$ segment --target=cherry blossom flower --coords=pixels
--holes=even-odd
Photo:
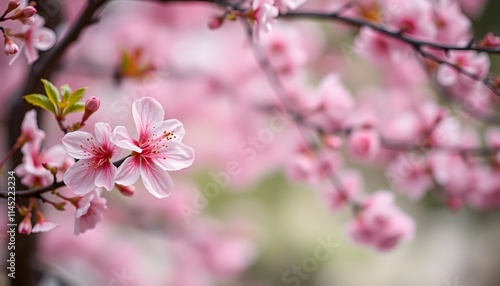
[[[371,129],[360,129],[352,132],[349,137],[348,144],[349,150],[351,154],[358,158],[366,159],[370,160],[374,158],[377,154],[380,148],[380,140],[378,134],[375,130]]]
[[[308,0],[276,0],[276,5],[281,13],[284,13],[288,11],[288,9],[292,10],[296,10],[296,9],[304,4]]]
[[[387,191],[379,191],[374,194],[365,200],[355,220],[350,223],[347,230],[350,237],[356,242],[362,244],[369,245],[380,251],[387,251],[393,249],[401,240],[408,240],[412,238],[414,233],[414,222],[393,203],[394,199],[392,194]]]
[[[93,229],[96,225],[102,218],[104,212],[107,210],[106,199],[100,196],[101,190],[95,188],[94,190],[78,200],[77,205],[77,209],[75,215],[75,221],[74,232],[76,236],[82,233],[89,229]]]
[[[468,17],[463,14],[458,2],[451,0],[434,1],[433,4],[435,5],[434,14],[434,20],[438,29],[437,40],[442,42],[451,43],[460,43],[469,39],[471,35],[470,35],[472,24]]]
[[[254,0],[252,3],[252,8],[254,12],[254,18],[255,22],[253,35],[256,42],[259,39],[261,34],[268,33],[271,29],[279,13],[278,9],[274,5],[274,0]]]
[[[80,160],[70,167],[64,175],[64,181],[69,188],[77,195],[84,195],[90,192],[96,187],[103,187],[110,191],[113,187],[117,168],[112,163],[120,154],[117,146],[110,141],[111,127],[108,123],[98,122],[95,126],[95,137],[88,132],[78,131],[68,133],[63,137],[62,142],[67,153],[71,156]]]
[[[316,154],[311,150],[305,147],[292,157],[292,158],[287,171],[290,178],[295,180],[306,181],[310,183],[316,183],[331,176],[335,172],[339,169],[342,164],[342,159],[337,152],[335,152],[328,150],[323,150]]]
[[[194,149],[181,143],[185,131],[182,123],[175,119],[164,120],[164,111],[161,105],[154,99],[150,97],[145,97],[135,101],[132,107],[133,117],[139,137],[138,139],[133,139],[129,134],[126,128],[122,126],[117,126],[111,135],[111,141],[118,146],[124,149],[132,151],[131,157],[127,158],[119,168],[116,177],[116,183],[127,186],[133,185],[141,175],[144,184],[148,191],[157,198],[163,198],[168,196],[173,186],[172,180],[170,176],[166,171],[174,171],[183,169],[190,166],[194,159]]]
[[[19,52],[19,48],[18,45],[13,42],[10,38],[5,35],[4,34],[5,39],[4,46],[4,53],[7,55],[14,55],[18,53]]]
[[[28,212],[21,222],[18,227],[18,231],[19,233],[28,235],[31,234],[32,230],[31,216],[31,212],[32,211]]]
[[[496,36],[491,32],[488,32],[485,36],[479,43],[479,45],[483,47],[498,48],[500,45],[500,37]]]
[[[58,170],[56,176],[57,178],[61,177],[63,173],[74,161],[67,156],[62,145],[55,145],[47,150],[43,149],[40,149],[41,141],[37,140],[29,144],[25,144],[21,149],[23,156],[22,163],[16,167],[15,171],[21,178],[22,176],[21,182],[28,187],[41,187],[51,185],[54,181],[54,177],[49,170],[48,170],[43,166],[44,164]]]
[[[24,144],[25,142],[36,141],[42,141],[45,137],[45,132],[38,128],[36,111],[34,109],[27,112],[24,117],[21,127],[21,135],[18,140],[19,144]]]
[[[17,38],[22,40],[22,44],[20,46],[19,50],[25,49],[25,54],[29,64],[31,64],[37,60],[39,56],[38,54],[38,50],[45,51],[53,47],[56,42],[56,35],[54,31],[48,28],[44,27],[45,19],[39,15],[35,15],[33,23],[24,27],[22,33],[12,35]],[[18,57],[21,53],[17,53],[11,60],[8,64],[12,64]]]
[[[421,199],[431,187],[433,185],[433,181],[428,171],[429,165],[426,158],[421,158],[414,156],[405,156],[401,155],[395,160],[389,164],[386,176],[394,188],[408,196],[410,199],[417,200]]]
[[[37,212],[36,216],[37,220],[37,222],[34,226],[32,230],[32,233],[43,232],[47,232],[57,227],[58,227],[58,225],[50,221],[46,220],[42,213],[41,212]]]
[[[333,210],[337,210],[341,208],[351,201],[354,200],[357,195],[360,194],[363,187],[363,183],[361,174],[355,170],[347,170],[339,173],[339,177],[342,184],[342,190],[339,190],[339,186],[335,187],[330,187],[325,191],[324,196],[328,204]]]
[[[484,53],[477,53],[473,51],[450,51],[448,54],[448,62],[457,66],[470,73],[480,76],[484,76],[488,73],[490,66],[490,61],[488,56]],[[441,64],[437,73],[437,78],[440,84],[447,86],[451,86],[459,82],[463,84],[467,84],[471,85],[476,81],[461,73],[451,66],[445,64]]]

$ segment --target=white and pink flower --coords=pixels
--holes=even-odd
[[[399,209],[394,203],[394,199],[392,194],[386,191],[381,191],[374,194],[363,202],[355,220],[350,223],[347,230],[349,235],[355,242],[366,245],[369,245],[380,251],[387,251],[393,249],[397,244],[403,240],[408,240],[412,239],[415,227],[413,220]]]
[[[111,141],[118,146],[124,149],[132,151],[131,157],[127,158],[119,168],[116,177],[116,183],[126,186],[133,185],[138,179],[140,175],[146,188],[152,195],[158,198],[163,198],[168,196],[173,186],[172,180],[170,176],[166,171],[174,171],[183,169],[190,166],[193,162],[194,158],[194,149],[181,143],[185,132],[184,128],[181,122],[175,119],[164,120],[164,111],[162,106],[154,99],[150,97],[146,97],[136,100],[133,104],[132,108],[134,121],[139,135],[138,139],[132,138],[125,127],[121,126],[117,126],[111,135]]]
[[[22,177],[21,182],[28,187],[41,187],[51,185],[54,181],[54,177],[49,170],[48,170],[43,166],[45,165],[58,170],[57,177],[60,177],[69,165],[73,163],[73,160],[66,155],[63,146],[59,145],[55,145],[47,150],[43,149],[40,149],[41,144],[41,140],[37,140],[25,145],[21,149],[23,156],[22,163],[16,167],[15,171],[18,176]]]
[[[258,41],[261,34],[269,32],[274,24],[275,21],[279,14],[278,8],[274,4],[274,0],[254,0],[252,3],[253,15],[255,22],[254,28],[253,32],[254,40]]]
[[[38,54],[38,50],[45,51],[51,48],[55,45],[56,41],[56,35],[54,31],[48,28],[44,27],[45,19],[39,15],[34,15],[34,22],[28,25],[24,26],[22,33],[17,34],[13,34],[13,36],[23,41],[19,47],[19,50],[25,49],[25,54],[29,64],[31,64],[37,60],[39,56]],[[11,60],[9,64],[11,64],[19,57],[20,53],[18,52]]]
[[[86,230],[93,229],[102,218],[103,214],[107,211],[106,199],[101,197],[101,190],[97,189],[80,198],[76,204],[77,209],[75,215],[75,223],[74,230],[75,236],[85,232]]]
[[[86,195],[96,187],[103,187],[110,191],[114,186],[117,169],[112,163],[112,161],[118,159],[119,153],[119,148],[110,141],[111,127],[108,123],[98,122],[95,126],[95,137],[88,132],[78,131],[70,132],[63,137],[62,142],[67,153],[74,158],[79,159],[79,161],[70,167],[64,175],[64,181],[69,188],[77,195]]]
[[[50,221],[46,220],[42,213],[38,211],[36,214],[37,222],[32,229],[31,233],[46,232],[47,232],[57,227],[58,227],[58,225]]]

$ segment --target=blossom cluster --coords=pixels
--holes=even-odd
[[[55,45],[56,41],[56,35],[54,31],[44,26],[45,20],[42,16],[38,15],[35,6],[35,2],[30,3],[26,0],[10,0],[6,9],[0,19],[0,24],[6,21],[6,26],[0,26],[4,39],[4,51],[6,55],[13,56],[9,63],[12,64],[19,56],[23,49],[29,64],[31,64],[39,58],[38,50],[43,51],[47,51]]]
[[[57,181],[64,181],[68,192],[76,196],[70,197],[66,194],[55,192],[56,196],[64,201],[57,203],[44,198],[43,200],[52,204],[56,209],[63,210],[65,202],[69,202],[75,206],[75,235],[94,227],[106,209],[106,199],[101,197],[102,188],[110,191],[116,188],[125,195],[133,195],[134,191],[133,186],[140,176],[147,190],[157,198],[163,198],[169,195],[174,185],[168,171],[176,171],[190,166],[194,159],[194,150],[181,142],[185,132],[182,123],[174,119],[164,120],[164,111],[161,105],[151,97],[144,97],[134,102],[132,108],[139,138],[133,139],[124,126],[117,126],[113,132],[109,123],[99,122],[95,124],[94,134],[82,131],[71,131],[62,138],[62,144],[55,145],[46,150],[40,147],[46,133],[38,128],[35,110],[27,113],[23,122],[22,134],[19,140],[22,144],[23,162],[15,169],[22,183],[29,187],[49,187]],[[28,207],[23,209],[24,220],[18,228],[21,233],[29,234],[32,232],[47,231],[55,227],[55,223],[47,222],[39,210],[36,201],[32,199]],[[96,111],[99,105],[99,100],[93,96],[87,102],[82,122],[86,121],[90,115]],[[113,163],[120,158],[123,150],[131,152],[117,168]],[[34,207],[37,214],[37,226],[31,228],[31,212]]]
[[[106,38],[106,44],[100,53],[78,45],[67,58],[68,64],[85,63],[81,69],[103,66],[117,71],[114,79],[103,79],[98,76],[83,77],[72,70],[59,75],[62,81],[82,81],[103,89],[115,79],[121,85],[118,92],[139,91],[124,99],[113,93],[109,98],[115,108],[93,125],[94,133],[79,130],[99,107],[99,100],[94,97],[74,108],[84,112],[82,120],[71,126],[64,126],[65,115],[74,109],[65,104],[72,101],[69,94],[63,105],[32,94],[28,99],[53,113],[65,135],[61,143],[44,150],[41,143],[46,134],[37,127],[34,110],[26,114],[19,143],[24,160],[16,169],[22,183],[30,188],[67,187],[53,194],[63,202],[42,200],[61,210],[67,201],[76,208],[74,233],[78,234],[95,226],[108,208],[101,192],[115,189],[128,196],[135,194],[134,185],[140,177],[145,188],[156,198],[167,197],[174,186],[168,172],[184,169],[193,163],[194,149],[181,143],[185,132],[183,125],[176,119],[165,120],[164,105],[180,115],[187,114],[206,125],[209,118],[215,130],[199,130],[204,143],[213,148],[201,155],[207,163],[238,160],[253,163],[244,171],[228,179],[245,185],[252,179],[260,179],[274,168],[284,170],[292,181],[306,182],[320,191],[327,206],[335,211],[346,207],[353,210],[353,218],[347,225],[347,233],[354,241],[381,251],[391,250],[401,242],[413,238],[416,226],[411,217],[398,207],[391,189],[416,201],[430,198],[455,211],[466,206],[481,211],[500,208],[500,129],[471,119],[494,113],[498,103],[491,89],[499,88],[500,80],[490,74],[490,59],[486,53],[500,48],[500,38],[491,33],[472,41],[472,22],[464,12],[464,1],[444,0],[374,0],[336,1],[330,6],[320,1],[286,0],[255,0],[240,6],[228,1],[222,16],[214,18],[203,8],[190,10],[196,17],[170,11],[169,21],[152,9],[144,8],[145,16],[132,11],[137,23],[130,23],[130,14],[119,15],[99,30],[83,35],[83,43]],[[30,63],[37,59],[37,50],[46,50],[55,44],[55,34],[43,26],[43,21],[33,6],[11,1],[2,21],[17,20],[24,24],[22,35],[3,28],[6,54],[19,54],[15,38],[23,43]],[[287,25],[279,18],[288,16],[331,18],[359,26],[348,49],[341,45],[342,55],[327,51],[330,39],[316,26]],[[273,131],[281,128],[256,130],[264,111],[284,109],[299,130],[281,141]],[[33,198],[28,205],[19,208],[24,217],[18,231],[25,233],[50,230],[56,226],[44,218]],[[388,182],[386,190],[376,190],[365,184],[362,173],[348,165],[353,162],[376,165]],[[375,69],[378,82],[359,86],[363,75],[355,75],[356,85],[349,81],[349,64],[352,60]],[[203,52],[198,50],[202,33],[198,29],[200,21],[227,34],[211,34],[217,41],[202,46]],[[252,27],[249,40],[229,25],[222,26],[223,21],[239,17]],[[131,112],[137,135],[120,125],[112,128],[111,117],[125,116]],[[200,239],[192,243],[210,253],[206,258],[218,268],[225,268],[210,259],[214,242]],[[173,79],[161,79],[161,65],[166,62]],[[228,97],[241,118],[233,119],[226,101]],[[317,9],[317,13],[299,14],[302,4]],[[251,47],[264,51],[264,56],[253,60]],[[142,84],[152,74],[159,78],[155,85]],[[123,48],[119,40],[123,38],[139,39]],[[165,90],[179,97],[167,102],[163,96]],[[136,98],[145,88],[153,97]],[[440,103],[441,97],[457,105],[450,107]],[[32,210],[36,213],[37,224],[31,228]],[[113,61],[117,54],[123,55],[120,62]],[[338,29],[347,38],[353,35]],[[158,33],[158,37],[149,37],[150,33]],[[280,102],[272,96],[278,92]],[[175,34],[179,30],[188,32]]]

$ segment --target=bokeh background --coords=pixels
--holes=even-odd
[[[381,253],[352,243],[345,234],[345,225],[353,216],[350,210],[334,212],[327,206],[321,191],[315,186],[290,180],[286,168],[299,136],[293,123],[289,123],[262,146],[250,148],[252,138],[268,127],[273,116],[263,107],[277,100],[248,47],[243,29],[239,23],[227,23],[213,32],[206,27],[209,20],[220,13],[216,7],[206,4],[160,4],[147,1],[113,1],[102,10],[99,23],[87,29],[77,43],[69,49],[52,81],[57,85],[68,84],[74,88],[88,86],[86,97],[95,96],[101,98],[101,108],[91,119],[91,123],[102,121],[134,128],[130,110],[133,99],[151,95],[163,104],[167,118],[176,118],[184,122],[187,133],[184,142],[196,150],[196,160],[192,167],[172,174],[176,188],[170,197],[160,200],[150,196],[139,181],[135,196],[125,197],[115,190],[103,194],[108,201],[108,212],[96,228],[78,236],[73,235],[74,211],[69,205],[64,213],[45,208],[46,216],[61,226],[49,233],[37,234],[37,253],[33,255],[33,263],[41,275],[39,285],[170,285],[174,286],[235,285],[295,285],[283,281],[283,274],[313,255],[321,240],[333,240],[337,246],[327,259],[297,285],[398,286],[500,286],[500,216],[494,211],[480,213],[467,209],[454,212],[438,204],[426,201],[415,203],[398,195],[398,205],[416,220],[417,231],[413,241],[404,243],[392,251]],[[345,56],[341,43],[353,43],[354,30],[332,23],[306,21],[278,22],[270,36],[263,39],[262,45],[271,51],[273,40],[282,37],[295,46],[304,70],[289,71],[288,83],[308,81],[312,88],[325,73],[338,72],[354,95],[368,86],[377,84],[381,79],[377,70],[355,55]],[[0,99],[3,139],[9,123],[8,112],[11,99],[22,86],[29,68],[23,59],[8,67],[6,57],[0,56]],[[346,164],[363,172],[365,192],[389,188],[382,167],[356,161],[345,155]],[[477,39],[489,31],[500,34],[498,18],[500,1],[488,1],[482,12],[472,15]],[[56,30],[60,36],[77,18],[85,1],[61,1],[62,23]],[[52,117],[38,110],[40,125],[47,133],[46,147],[60,142],[62,135]],[[128,74],[121,68],[123,56],[138,53],[138,65],[143,69]],[[238,175],[221,176],[231,161],[237,161],[241,169]],[[209,188],[221,189],[215,196],[203,200],[199,193]],[[492,73],[499,72],[500,61],[492,57]],[[243,143],[254,156],[237,151]],[[117,281],[120,273],[129,273],[130,280]],[[2,267],[0,285],[8,285]],[[7,142],[2,139],[2,155],[8,151]],[[92,123],[83,129],[91,132]],[[6,237],[2,229],[0,238],[5,241]],[[6,216],[1,215],[3,228]],[[1,0],[0,8],[8,1]]]

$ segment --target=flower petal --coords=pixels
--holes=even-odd
[[[161,125],[164,119],[164,112],[163,108],[158,101],[150,97],[144,97],[134,102],[132,107],[133,117],[134,121],[136,125],[137,131],[141,137],[145,135],[148,136],[154,127]]]
[[[176,144],[181,142],[185,134],[185,130],[182,123],[179,120],[175,119],[170,119],[162,122],[161,126],[159,128],[160,135],[167,133],[172,133],[171,139],[169,139],[167,144],[171,146],[173,146],[173,144]]]
[[[90,133],[81,131],[75,131],[67,134],[63,137],[62,142],[63,145],[66,150],[67,154],[77,159],[82,159],[89,158],[94,152],[91,150],[94,139]]]
[[[9,65],[11,65],[19,58],[22,53],[22,51],[24,47],[24,42],[19,45],[19,51],[13,56],[9,62]]]
[[[170,193],[170,191],[173,187],[173,183],[171,178],[169,174],[165,171],[161,169],[159,165],[153,164],[143,164],[141,171],[142,180],[147,190],[153,195],[158,198],[162,198],[167,197]]]
[[[97,175],[95,182],[96,187],[103,187],[110,192],[113,188],[115,183],[115,178],[117,171],[117,167],[108,161],[108,162],[104,163],[98,170]]]
[[[110,138],[111,142],[121,148],[137,152],[137,153],[141,153],[142,149],[137,146],[135,142],[131,137],[128,132],[126,128],[122,126],[117,126],[113,132],[112,134],[111,132]]]
[[[58,227],[58,225],[52,222],[48,221],[42,221],[44,222],[40,222],[35,225],[32,230],[32,233],[47,232],[57,227]]]
[[[134,156],[134,157],[127,158],[118,169],[117,172],[115,179],[115,182],[122,185],[127,186],[133,185],[137,180],[140,174],[140,159]]]
[[[107,123],[101,122],[97,122],[99,123],[96,123],[94,128],[95,134],[97,141],[100,145],[103,145],[110,142],[110,135],[112,131],[111,126]]]
[[[458,79],[458,72],[450,67],[443,64],[442,63],[438,69],[437,76],[437,78],[439,83],[444,86],[449,86],[455,84]]]
[[[166,150],[153,159],[155,164],[159,165],[163,170],[170,171],[174,171],[183,169],[190,166],[193,162],[195,157],[194,151],[192,148],[181,143],[178,143],[175,147],[166,149]]]
[[[92,161],[91,159],[82,159],[74,164],[68,169],[64,175],[64,182],[75,194],[80,195],[85,195],[91,191],[95,188],[95,184],[97,173],[94,171],[92,166],[90,165]]]
[[[41,27],[34,33],[32,41],[35,48],[42,51],[45,51],[51,48],[55,45],[56,41],[56,35],[54,31],[50,29],[45,27]]]

